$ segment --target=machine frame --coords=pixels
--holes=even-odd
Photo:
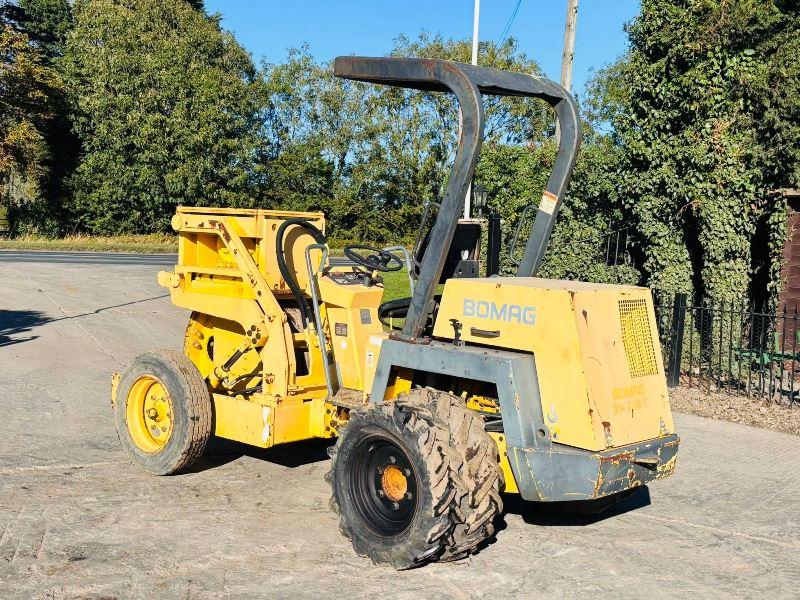
[[[173,271],[158,273],[158,283],[169,290],[173,304],[192,310],[182,354],[168,351],[142,355],[112,381],[112,399],[121,443],[140,467],[159,475],[179,472],[198,458],[211,434],[264,448],[311,438],[339,438],[331,453],[332,507],[340,513],[341,527],[359,553],[404,569],[435,559],[454,560],[474,552],[493,531],[492,520],[502,509],[501,491],[518,493],[526,500],[556,502],[608,500],[674,472],[679,441],[671,416],[650,291],[643,288],[535,279],[575,163],[581,136],[576,103],[562,86],[540,77],[433,59],[348,57],[335,59],[335,76],[371,83],[455,94],[461,110],[461,135],[443,202],[417,257],[402,248],[380,249],[361,259],[352,246],[346,254],[362,266],[351,270],[329,264],[323,214],[265,210],[179,207],[171,223],[179,238],[179,260]],[[444,272],[459,221],[461,206],[480,154],[484,125],[484,94],[541,98],[555,110],[561,130],[557,157],[542,197],[515,277],[468,279]],[[408,267],[411,296],[402,331],[385,332],[379,317],[383,287],[378,273]],[[437,285],[445,278],[444,292],[436,297]],[[402,251],[402,259],[387,251]]]

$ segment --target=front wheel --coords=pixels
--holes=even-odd
[[[195,366],[184,354],[170,350],[161,350],[138,355],[120,378],[114,406],[118,436],[123,447],[135,464],[154,475],[168,475],[186,469],[201,456],[212,431],[212,409],[210,395],[204,380]]]
[[[497,447],[485,430],[481,417],[469,410],[459,398],[435,390],[417,389],[398,397],[396,401],[351,412],[350,419],[332,451],[332,466],[327,478],[332,488],[331,507],[339,514],[341,532],[349,538],[358,554],[401,570],[437,560],[457,560],[475,552],[479,544],[494,533],[494,520],[503,508],[500,492],[503,485]]]

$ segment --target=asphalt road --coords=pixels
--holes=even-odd
[[[800,437],[678,414],[676,420],[683,439],[676,474],[633,497],[609,515],[595,521],[561,517],[541,506],[508,499],[497,538],[471,560],[397,573],[355,556],[328,507],[329,490],[323,479],[329,464],[322,444],[305,443],[262,451],[217,443],[192,473],[156,479],[132,467],[118,446],[109,401],[110,376],[140,351],[161,347],[180,347],[187,314],[172,306],[154,278],[160,265],[71,262],[0,261],[0,599],[42,598],[408,598],[536,597],[551,598],[797,598],[800,587],[800,518],[798,514]]]

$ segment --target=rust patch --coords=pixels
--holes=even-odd
[[[220,231],[223,238],[228,243],[231,239],[231,237],[223,223],[221,221],[213,220],[209,220],[209,224]]]
[[[610,463],[616,465],[624,461],[632,461],[634,457],[634,451],[628,451],[608,456],[599,456],[599,462],[602,464]]]

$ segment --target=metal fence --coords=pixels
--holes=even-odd
[[[708,392],[733,393],[772,399],[776,402],[791,405],[800,404],[800,315],[796,307],[791,310],[784,307],[777,311],[730,303],[690,305],[685,294],[677,294],[672,301],[656,307],[668,382],[671,387],[679,385],[701,388]]]
[[[605,260],[607,266],[615,266],[625,264],[632,264],[630,249],[630,238],[629,234],[632,227],[628,226],[607,232],[603,236],[605,247]]]

